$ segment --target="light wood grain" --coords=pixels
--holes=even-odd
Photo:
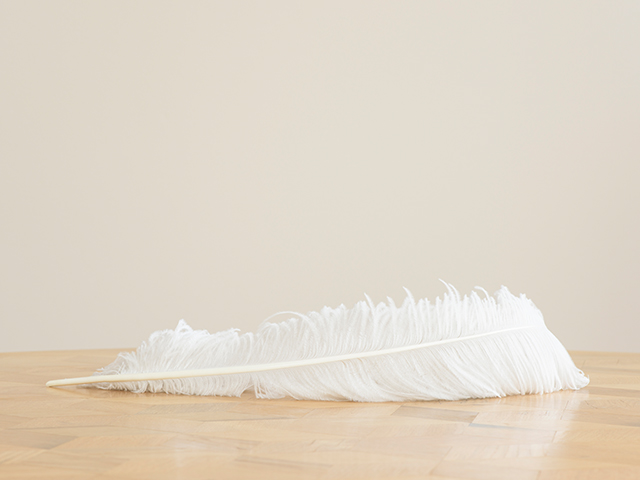
[[[259,400],[247,393],[240,398],[172,396],[163,394],[136,394],[79,387],[52,389],[43,384],[53,378],[86,375],[113,360],[118,350],[43,352],[0,354],[0,479],[155,479],[195,478],[328,479],[428,478],[439,479],[579,479],[640,478],[640,354],[574,352],[572,356],[593,382],[586,389],[548,394],[450,402],[365,403],[280,400]]]

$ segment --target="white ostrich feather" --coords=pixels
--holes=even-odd
[[[503,286],[492,298],[484,291],[484,299],[475,292],[462,298],[452,286],[447,285],[448,292],[433,303],[425,299],[415,301],[408,290],[406,300],[398,308],[391,299],[375,306],[369,297],[349,309],[343,305],[293,317],[280,323],[263,323],[256,333],[239,334],[236,329],[211,334],[203,330],[194,330],[181,320],[175,330],[157,331],[134,352],[119,354],[116,360],[90,377],[49,382],[50,386],[93,383],[102,388],[128,390],[135,392],[162,392],[178,394],[237,396],[251,389],[258,398],[278,398],[289,396],[297,399],[362,401],[367,402],[479,398],[534,393],[539,394],[565,389],[580,389],[589,381],[574,364],[564,347],[546,327],[541,313],[525,295],[515,297]]]

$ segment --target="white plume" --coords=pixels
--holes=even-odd
[[[448,284],[448,292],[433,303],[423,299],[416,302],[408,290],[406,300],[398,308],[390,298],[387,304],[374,305],[369,297],[349,309],[343,305],[301,315],[279,323],[263,323],[256,333],[240,334],[234,329],[211,334],[203,330],[194,330],[181,320],[176,329],[156,332],[134,352],[119,354],[116,360],[94,375],[116,375],[158,372],[178,372],[200,369],[252,366],[249,373],[140,381],[98,383],[101,388],[197,395],[238,396],[250,388],[258,398],[278,398],[289,396],[298,399],[364,401],[368,402],[498,397],[517,394],[546,393],[564,389],[578,389],[588,384],[588,380],[574,364],[563,346],[546,327],[541,313],[526,296],[515,297],[503,286],[492,298],[486,293],[483,299],[475,292],[463,298]],[[259,368],[282,362],[289,368],[263,371]],[[346,356],[361,357],[322,363],[326,357]],[[403,348],[407,351],[392,353],[382,351]],[[317,362],[312,365],[293,366],[305,362]]]

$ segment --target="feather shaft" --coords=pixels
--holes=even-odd
[[[174,371],[138,373],[130,374],[100,375],[54,380],[48,381],[45,386],[52,387],[119,382],[163,380],[249,373],[253,373],[322,364],[405,352],[445,344],[465,341],[512,331],[529,329],[538,327],[529,325],[503,329],[479,334],[436,341],[372,351],[330,356],[285,362],[278,362],[261,364]]]

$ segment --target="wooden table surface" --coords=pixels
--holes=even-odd
[[[47,388],[43,384],[49,379],[87,375],[110,362],[118,350],[12,353],[0,354],[0,478],[75,479],[306,479],[450,478],[471,479],[640,479],[640,354],[572,352],[575,362],[592,380],[586,389],[548,394],[447,402],[370,403],[258,400],[248,393],[239,398],[174,396],[163,394],[136,394],[79,387]]]

